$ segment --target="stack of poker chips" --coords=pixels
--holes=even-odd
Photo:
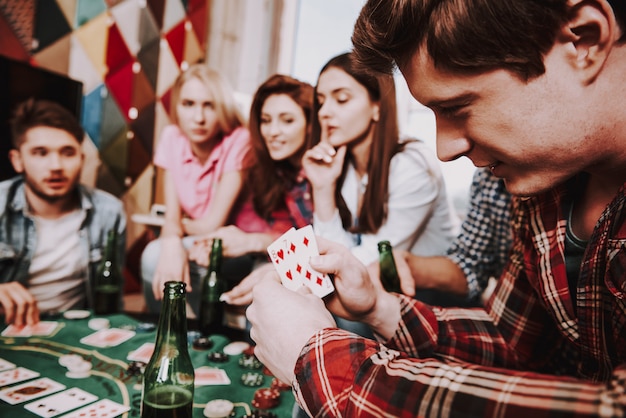
[[[254,407],[258,409],[263,410],[271,409],[275,407],[279,404],[280,396],[280,392],[278,389],[266,388],[262,388],[255,391],[254,397],[251,403]]]
[[[59,364],[67,368],[69,372],[65,372],[67,377],[76,379],[88,377],[92,368],[92,364],[79,355],[75,354],[68,354],[60,356],[59,360]]]

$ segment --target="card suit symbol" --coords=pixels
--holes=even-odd
[[[316,284],[320,286],[322,286],[323,282],[323,281],[322,277],[318,276],[316,280]]]
[[[284,253],[283,249],[281,249],[276,253],[278,257],[282,260],[284,259]]]
[[[307,270],[305,274],[305,276],[309,281],[311,278],[311,272]]]
[[[302,266],[298,263],[295,268],[298,273],[301,273],[302,269]]]
[[[309,241],[309,240],[306,236],[304,237],[303,238],[303,244],[307,247],[308,247]]]
[[[295,244],[291,243],[290,246],[290,250],[291,252],[295,252],[296,248]]]
[[[289,280],[293,280],[292,275],[290,270],[288,270],[285,274],[285,275]]]

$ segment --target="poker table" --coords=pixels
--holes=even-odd
[[[78,319],[52,318],[60,324],[50,336],[14,337],[0,337],[0,358],[39,373],[41,377],[47,377],[70,388],[77,387],[102,399],[108,399],[130,407],[129,411],[119,416],[126,417],[140,417],[142,374],[129,372],[128,354],[147,342],[155,342],[157,330],[143,330],[138,324],[145,325],[146,317],[139,318],[123,314],[106,316],[112,328],[134,329],[136,335],[114,347],[100,348],[80,343],[81,338],[96,332],[87,325],[90,318]],[[207,350],[198,350],[189,345],[189,350],[194,368],[206,366],[223,369],[232,383],[224,385],[195,386],[193,417],[203,417],[206,404],[212,400],[223,399],[231,401],[234,405],[233,417],[241,417],[257,411],[251,404],[257,390],[270,387],[274,379],[264,367],[249,369],[241,360],[244,354],[229,355],[225,362],[216,362],[209,360],[209,353],[222,353],[223,348],[233,340],[241,340],[242,331],[225,329],[210,336],[213,346]],[[66,374],[69,370],[58,362],[61,356],[75,353],[92,364],[88,377],[70,378]],[[291,417],[295,399],[290,389],[280,390],[279,405],[266,411],[280,418]],[[35,418],[39,416],[24,408],[28,402],[12,405],[0,400],[0,417],[18,418],[23,417]],[[260,373],[262,382],[259,386],[244,386],[242,376],[247,373]],[[158,322],[156,317],[150,322]],[[57,416],[61,417],[69,412]]]

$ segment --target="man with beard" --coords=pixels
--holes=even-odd
[[[5,322],[19,326],[38,323],[41,314],[52,314],[71,309],[92,307],[90,280],[102,256],[108,232],[114,228],[117,232],[118,260],[124,261],[126,221],[122,201],[103,191],[91,189],[79,183],[84,157],[81,149],[84,131],[72,113],[60,105],[51,101],[29,99],[17,106],[11,122],[13,148],[8,154],[18,176],[0,183],[0,306],[5,316]]]

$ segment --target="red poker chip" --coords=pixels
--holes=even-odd
[[[271,387],[272,389],[276,389],[280,391],[284,391],[289,390],[291,389],[291,385],[288,384],[283,382],[277,378],[274,378],[271,383]]]
[[[254,351],[255,347],[254,345],[251,345],[243,351],[242,354],[245,355],[251,356],[254,355]]]
[[[270,388],[262,388],[255,391],[254,398],[251,402],[254,408],[261,409],[270,409],[275,407],[279,404],[280,396],[280,391],[276,389]]]

